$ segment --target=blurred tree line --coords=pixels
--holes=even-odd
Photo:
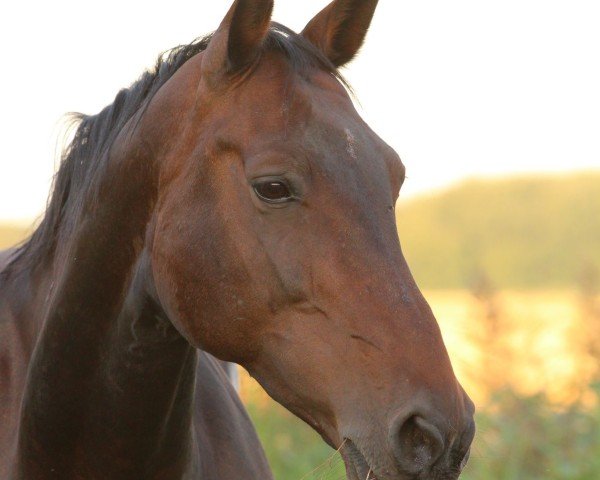
[[[485,270],[496,287],[504,289],[574,287],[583,265],[590,264],[600,269],[600,171],[580,174],[508,178],[497,180],[469,181],[442,192],[405,201],[400,200],[396,210],[397,222],[404,253],[419,285],[423,288],[467,288],[474,272]]]
[[[472,371],[478,383],[486,388],[490,396],[484,407],[477,415],[478,432],[472,450],[472,458],[462,478],[468,479],[529,480],[594,480],[600,479],[600,275],[592,264],[586,264],[579,278],[580,313],[582,317],[572,345],[588,358],[591,368],[574,379],[575,400],[567,405],[554,405],[543,391],[532,395],[525,395],[516,391],[510,384],[510,372],[518,367],[516,358],[507,341],[511,326],[502,312],[500,296],[484,273],[479,274],[472,286],[472,293],[482,313],[476,320],[480,327],[470,340],[476,343],[483,354],[480,363]]]

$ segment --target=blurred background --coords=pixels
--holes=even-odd
[[[457,374],[478,405],[478,432],[465,479],[600,479],[600,28],[600,3],[582,0],[428,1],[381,0],[362,54],[343,72],[354,88],[357,107],[366,120],[403,157],[408,176],[395,212],[402,245],[412,271],[437,316]],[[0,249],[24,240],[42,214],[61,145],[61,116],[71,110],[95,114],[153,63],[159,53],[216,29],[231,1],[186,0],[84,3],[66,0],[47,2],[14,2],[3,7],[0,36],[3,47],[0,105]],[[277,480],[343,479],[342,461],[309,428],[275,403],[242,371],[242,394],[265,446]],[[328,0],[277,0],[273,18],[299,31]]]

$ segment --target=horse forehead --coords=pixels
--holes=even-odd
[[[239,99],[253,107],[248,112],[264,118],[264,116],[285,117],[285,123],[289,125],[295,122],[302,123],[312,120],[323,113],[332,112],[342,112],[349,116],[353,108],[350,98],[340,81],[331,74],[314,67],[308,67],[303,71],[296,70],[283,55],[271,54],[266,56],[259,66],[241,87],[243,93]]]
[[[304,133],[304,139],[320,150],[329,154],[332,159],[345,159],[357,165],[381,150],[382,141],[367,125],[356,111],[349,97],[343,96],[336,92],[320,91],[321,95],[315,96],[312,100],[309,119],[307,117]]]
[[[252,127],[259,130],[269,124],[262,132],[276,133],[272,136],[268,135],[270,143],[284,145],[286,149],[299,149],[317,159],[320,166],[324,168],[338,168],[340,163],[353,165],[355,174],[371,172],[375,164],[379,164],[379,153],[385,150],[385,144],[366,124],[355,109],[351,99],[341,82],[328,73],[316,69],[307,74],[289,77],[289,72],[277,75],[271,74],[256,78],[268,98],[262,99],[255,95],[251,97],[251,102],[261,105],[262,109],[251,109],[252,112],[261,112]],[[256,148],[260,149],[262,145],[259,141]]]
[[[333,74],[314,68],[302,72],[294,71],[282,55],[267,55],[252,75],[235,88],[229,102],[217,106],[228,110],[227,117],[236,121],[226,122],[228,132],[233,133],[250,154],[259,153],[265,149],[269,150],[302,151],[302,157],[308,155],[323,168],[338,168],[340,162],[345,164],[350,160],[356,174],[372,172],[374,164],[379,164],[377,152],[382,150],[382,142],[364,122],[356,110],[348,93],[340,81]]]

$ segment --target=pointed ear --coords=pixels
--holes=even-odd
[[[360,49],[372,19],[378,0],[334,0],[313,18],[302,31],[302,35],[322,51],[337,68],[350,61]]]
[[[203,63],[203,68],[209,74],[223,74],[237,71],[252,63],[258,56],[263,42],[268,33],[273,5],[273,0],[235,0],[227,14],[214,34],[204,54]]]

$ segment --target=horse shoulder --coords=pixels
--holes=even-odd
[[[229,478],[243,478],[249,480],[268,480],[273,478],[262,447],[249,417],[240,399],[227,376],[219,361],[207,353],[200,351],[196,375],[196,386],[194,408],[194,424],[203,478],[214,480]]]

